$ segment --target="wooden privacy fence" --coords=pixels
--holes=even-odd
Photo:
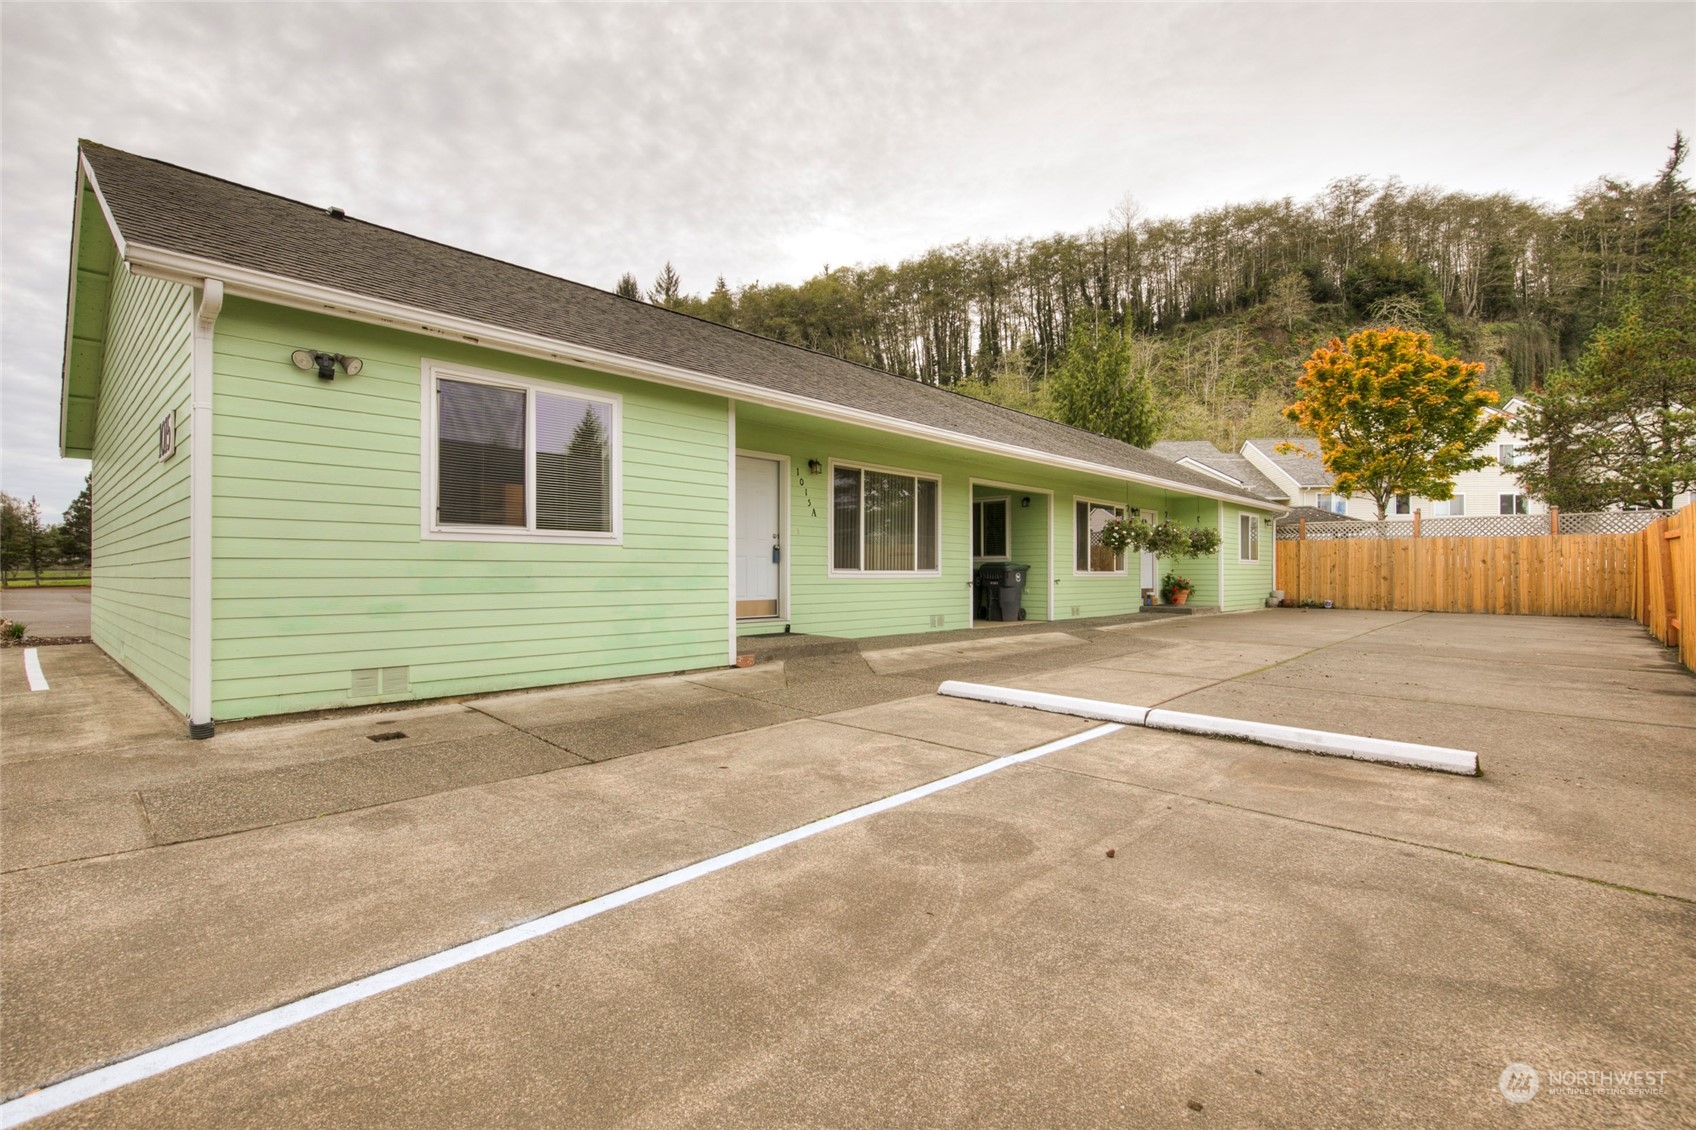
[[[1696,617],[1696,506],[1689,506],[1634,533],[1491,537],[1376,538],[1278,541],[1275,554],[1277,585],[1294,602],[1331,600],[1339,608],[1470,613],[1631,617],[1664,642],[1678,648],[1684,665],[1696,671],[1696,629],[1680,631]]]
[[[1682,662],[1689,669],[1696,670],[1696,542],[1696,503],[1654,523],[1637,535],[1640,565],[1632,587],[1632,615],[1662,642],[1678,648]]]
[[[1287,597],[1296,600],[1332,600],[1338,608],[1541,615],[1631,616],[1639,535],[1609,534],[1530,537],[1467,537],[1368,539],[1337,541],[1288,541],[1277,543],[1277,578]]]

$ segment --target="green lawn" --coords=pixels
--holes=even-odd
[[[8,577],[4,581],[5,588],[55,587],[68,587],[89,586],[91,576],[86,572],[79,573],[56,571],[44,571],[38,583],[33,576]]]

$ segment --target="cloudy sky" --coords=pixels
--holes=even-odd
[[[1263,197],[1310,195],[1336,176],[1359,174],[1560,201],[1601,174],[1647,180],[1676,130],[1696,128],[1696,5],[1380,5],[892,6],[94,5],[6,3],[0,13],[0,486],[56,515],[80,487],[87,463],[56,458],[58,391],[76,138],[100,141],[606,288],[628,269],[646,282],[670,258],[691,293],[728,281],[798,281],[828,264],[901,259],[943,242],[1078,230],[1102,221],[1128,192],[1150,216]]]

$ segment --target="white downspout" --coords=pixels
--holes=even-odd
[[[199,739],[212,737],[216,729],[212,714],[212,652],[213,329],[224,302],[224,287],[219,279],[205,278],[194,319],[191,388],[190,517],[189,577],[190,587],[189,630],[189,737]]]
[[[728,665],[735,666],[738,661],[737,573],[737,434],[736,400],[729,400],[727,412],[728,462],[727,472],[728,494],[728,625]]]

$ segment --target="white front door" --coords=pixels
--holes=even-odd
[[[1151,553],[1141,553],[1141,588],[1146,589],[1157,589],[1159,584],[1158,575],[1158,557]]]
[[[778,616],[780,609],[781,557],[786,548],[781,544],[780,481],[781,466],[778,460],[738,455],[736,462],[736,611],[739,618]]]

